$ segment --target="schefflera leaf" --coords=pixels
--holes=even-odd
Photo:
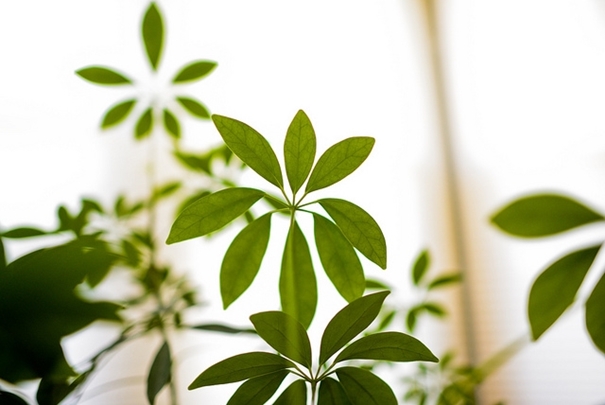
[[[148,375],[147,386],[147,397],[150,404],[154,404],[156,396],[162,389],[165,386],[169,383],[171,379],[172,359],[169,346],[167,342],[164,342],[157,353],[152,364]]]
[[[300,109],[288,128],[284,144],[284,158],[288,180],[293,194],[297,192],[308,177],[314,162],[316,150],[316,138],[314,129],[307,115]]]
[[[183,106],[183,108],[187,111],[192,115],[198,118],[203,119],[210,119],[210,113],[207,107],[198,101],[194,99],[187,97],[180,96],[175,99]]]
[[[352,405],[348,398],[341,384],[336,380],[332,378],[328,377],[321,381],[319,388],[318,397],[318,405]]]
[[[130,99],[116,104],[109,108],[107,112],[104,115],[101,125],[102,128],[105,129],[116,125],[125,119],[130,113],[136,102],[136,99]]]
[[[438,361],[437,357],[421,342],[414,337],[398,332],[382,332],[366,336],[352,343],[339,353],[334,362],[356,359],[379,360],[401,362],[421,361],[436,362]]]
[[[227,405],[264,405],[276,392],[288,373],[287,371],[279,371],[277,372],[252,378],[242,384],[236,391],[227,403]]]
[[[147,57],[153,70],[157,70],[163,47],[164,37],[164,29],[163,18],[155,2],[151,2],[144,16],[142,26],[142,35]]]
[[[605,353],[605,317],[602,315],[605,314],[605,273],[597,284],[586,302],[586,311],[585,318],[587,330],[593,342],[602,353]]]
[[[418,286],[422,280],[428,269],[430,264],[430,255],[429,251],[425,249],[418,255],[414,263],[412,270],[412,278],[414,285]]]
[[[179,122],[175,115],[168,109],[163,109],[163,120],[164,126],[169,135],[178,140],[181,136],[181,130]]]
[[[86,80],[96,84],[107,85],[121,85],[132,84],[131,80],[122,74],[117,72],[114,70],[106,67],[98,66],[92,66],[83,68],[75,72],[79,75],[79,76]]]
[[[153,124],[153,112],[152,108],[147,108],[142,114],[136,124],[135,129],[135,138],[140,140],[144,138],[150,134]]]
[[[599,246],[594,246],[589,248],[580,250],[569,254],[559,259],[542,272],[533,285],[530,292],[528,304],[528,314],[532,332],[532,338],[536,340],[551,326],[555,323],[568,307],[572,304],[581,285],[599,250]]]
[[[272,405],[307,405],[307,389],[306,384],[304,380],[295,380],[291,385],[287,387]]]
[[[173,79],[173,83],[180,83],[193,81],[198,80],[206,76],[212,72],[217,65],[216,62],[204,60],[192,62],[185,66],[177,73]]]
[[[350,401],[354,405],[397,405],[397,400],[390,386],[377,376],[371,372],[362,368],[352,367],[343,367],[335,370],[339,380]]]
[[[557,194],[538,194],[524,197],[512,202],[491,217],[491,222],[503,231],[515,236],[529,238],[549,236],[563,232],[584,225],[605,220],[603,216],[579,202],[569,197]]]

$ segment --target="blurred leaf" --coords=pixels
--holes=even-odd
[[[126,263],[134,268],[138,267],[141,262],[141,252],[134,244],[127,240],[123,239],[120,243],[123,252],[126,259]]]
[[[462,273],[454,273],[452,274],[448,274],[440,276],[436,278],[428,284],[427,289],[429,291],[434,289],[443,287],[460,282],[462,279]]]
[[[593,342],[602,353],[605,353],[605,317],[602,315],[605,314],[605,274],[600,279],[586,302],[586,324],[587,330]]]
[[[155,3],[156,2],[151,2],[144,16],[142,27],[142,35],[145,48],[150,64],[154,71],[157,70],[163,46],[164,36],[164,28],[161,14]]]
[[[426,302],[422,304],[421,303],[420,308],[424,309],[427,312],[435,316],[440,317],[444,317],[447,313],[444,307],[439,304],[432,302]]]
[[[311,369],[312,363],[311,346],[308,335],[301,323],[291,316],[285,313],[278,311],[271,311],[267,312],[263,312],[252,315],[250,319],[260,337],[281,354]]]
[[[280,166],[275,153],[266,139],[259,133],[251,127],[244,123],[231,118],[226,117],[214,114],[212,117],[215,125],[227,146],[246,164],[253,170],[268,181],[281,189],[283,188],[283,179]]]
[[[87,80],[96,84],[109,85],[116,85],[131,84],[132,82],[130,79],[119,73],[109,68],[97,66],[93,66],[85,68],[76,71],[76,74]]]
[[[312,262],[307,241],[296,221],[293,221],[291,225],[288,235],[282,260],[279,286],[282,310],[295,318],[306,328],[308,328],[315,314],[317,303],[317,286]]]
[[[385,328],[389,326],[397,313],[397,311],[395,310],[391,310],[383,317],[378,326],[377,330],[382,332]]]
[[[206,386],[223,384],[240,381],[251,378],[265,375],[286,369],[290,367],[295,367],[294,363],[282,357],[275,354],[263,352],[251,352],[234,356],[219,362],[210,367],[203,372],[189,385],[188,389],[190,390]]]
[[[292,121],[287,131],[284,146],[284,156],[287,175],[290,186],[293,194],[297,192],[308,177],[314,162],[316,149],[316,139],[314,130],[308,116],[301,110],[299,110]]]
[[[276,400],[273,405],[307,405],[307,389],[305,381],[300,379],[295,381],[287,388],[282,393]]]
[[[397,405],[397,400],[391,388],[381,379],[369,371],[360,368],[352,367],[343,367],[336,370],[336,373],[349,399],[353,405]]]
[[[164,126],[169,135],[177,139],[181,137],[181,130],[180,125],[177,119],[168,109],[163,109],[163,120]]]
[[[324,363],[334,354],[370,325],[378,315],[386,296],[391,292],[383,291],[364,296],[353,301],[336,314],[329,322],[324,332],[321,340],[320,355],[319,359],[320,365]]]
[[[0,272],[1,272],[6,268],[7,264],[6,255],[3,241],[1,235],[0,237]]]
[[[129,115],[136,102],[135,98],[130,100],[124,101],[116,104],[109,108],[104,115],[101,125],[102,129],[106,129],[112,126],[116,125],[125,119]]]
[[[267,195],[264,200],[272,207],[277,210],[283,210],[288,208],[288,205],[284,202],[278,197],[273,196],[270,199]],[[281,212],[279,213],[284,213],[289,216],[289,213]]]
[[[49,233],[47,232],[36,228],[28,227],[23,227],[17,228],[0,233],[0,237],[12,239],[16,239],[32,237],[46,235]]]
[[[201,324],[189,326],[190,329],[194,329],[207,331],[224,333],[228,334],[232,334],[247,333],[256,334],[256,331],[252,329],[237,328],[225,325],[219,324]]]
[[[188,168],[191,169],[209,174],[213,174],[212,173],[210,166],[212,155],[207,154],[205,155],[197,155],[187,154],[179,151],[175,151],[174,154],[178,161]]]
[[[367,137],[352,137],[339,142],[328,149],[324,153],[319,159],[312,172],[306,187],[306,193],[318,190],[329,186],[345,178],[354,171],[365,161],[372,149],[375,142],[373,138]]]
[[[332,378],[328,377],[320,382],[319,390],[318,401],[317,405],[352,405],[348,398],[341,384],[337,381]]]
[[[417,318],[418,308],[415,307],[410,310],[406,315],[406,325],[407,329],[409,332],[413,332],[415,328],[417,322]]]
[[[365,210],[350,202],[339,199],[322,199],[318,201],[321,205],[337,224],[342,232],[354,247],[360,251],[363,255],[383,269],[386,269],[387,261],[387,251],[385,238],[379,226],[373,218]]]
[[[247,188],[228,188],[214,193],[200,199],[187,206],[179,215],[172,226],[166,243],[170,244],[205,235],[221,228],[226,225],[245,212],[257,201],[264,196],[264,192],[255,189]]]
[[[530,238],[548,236],[562,232],[590,223],[605,220],[603,216],[575,200],[565,196],[556,194],[540,194],[521,198],[511,203],[492,216],[491,221],[503,231],[515,236]]]
[[[227,405],[264,405],[276,392],[288,373],[287,371],[279,371],[273,373],[252,378],[241,385],[227,403]]]
[[[85,382],[89,374],[90,373],[83,373],[70,383],[71,378],[55,378],[51,377],[47,378],[42,378],[38,386],[36,397],[38,405],[58,405],[69,395]],[[0,399],[0,404],[5,404],[1,401]]]
[[[14,394],[0,389],[0,404],[7,405],[29,405],[25,400],[18,396]]]
[[[594,246],[589,248],[580,250],[569,254],[561,258],[551,265],[538,276],[531,289],[528,304],[528,315],[531,326],[533,339],[537,340],[563,313],[574,301],[578,290],[597,254],[600,246]]]
[[[152,108],[147,108],[141,115],[136,125],[135,130],[135,138],[140,140],[146,137],[151,134],[151,130],[153,125],[153,112]]]
[[[362,266],[352,246],[337,226],[322,216],[313,213],[314,223],[314,233],[316,245],[323,268],[331,281],[343,298],[350,302],[362,296],[365,288],[365,279]]]
[[[173,194],[181,188],[182,184],[180,181],[174,181],[163,185],[159,187],[154,188],[153,193],[152,191],[151,201],[154,203]]]
[[[208,109],[202,104],[196,100],[191,98],[183,97],[177,97],[176,99],[184,108],[186,110],[194,116],[199,118],[206,119],[210,119],[210,113]]]
[[[198,80],[208,75],[217,66],[216,62],[204,60],[200,60],[191,63],[183,67],[177,74],[173,79],[173,83],[179,83],[191,81]]]
[[[150,404],[154,405],[156,396],[162,389],[165,386],[170,382],[171,378],[172,359],[168,343],[165,340],[156,355],[149,371],[147,382],[147,398]]]
[[[430,265],[430,255],[429,251],[425,249],[419,254],[414,263],[412,271],[412,277],[414,285],[419,285],[423,277],[428,269]]]
[[[200,190],[193,195],[187,198],[181,203],[176,211],[177,213],[181,213],[185,208],[194,202],[198,200],[211,194],[212,193],[208,190]]]
[[[438,359],[433,354],[422,342],[411,336],[398,332],[382,332],[366,336],[352,343],[343,350],[336,358],[334,362],[356,359],[379,360],[400,362],[421,361],[438,362]]]
[[[365,289],[368,290],[388,290],[391,288],[382,282],[375,279],[367,279],[366,277],[366,283]]]
[[[267,248],[270,234],[271,224],[271,212],[252,222],[247,226],[235,237],[224,256],[221,267],[220,278],[221,295],[223,303],[224,310],[239,297],[252,283],[258,272]]]

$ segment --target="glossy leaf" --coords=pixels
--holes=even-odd
[[[259,133],[251,127],[244,123],[231,118],[213,114],[212,118],[215,125],[227,146],[246,164],[253,170],[268,181],[280,188],[283,188],[283,179],[280,166],[275,153],[266,139]]]
[[[136,102],[136,100],[132,99],[130,100],[124,101],[114,105],[107,110],[102,120],[101,127],[105,129],[116,125],[125,119],[130,113]]]
[[[186,97],[177,97],[176,99],[183,107],[187,111],[194,116],[203,119],[210,119],[210,113],[206,106],[194,99]]]
[[[548,236],[563,232],[589,223],[601,221],[605,219],[602,215],[596,212],[577,201],[566,196],[555,194],[541,194],[524,197],[513,202],[503,208],[491,218],[492,222],[503,231],[515,236],[530,238]]]
[[[598,252],[600,246],[595,246],[568,254],[552,264],[538,276],[533,285],[530,292],[528,306],[528,314],[534,340],[538,339],[563,313],[574,301],[578,290]]]
[[[109,68],[97,66],[93,66],[84,68],[77,71],[75,73],[86,80],[96,84],[109,85],[118,85],[131,84],[132,82],[129,78]]]
[[[427,287],[429,291],[437,288],[441,288],[453,284],[460,282],[462,279],[462,273],[453,273],[451,274],[445,274],[436,278],[429,283]]]
[[[370,260],[382,268],[386,270],[387,260],[387,251],[385,238],[379,226],[376,222],[368,213],[358,206],[350,202],[339,199],[322,199],[318,201],[335,222],[352,245]]]
[[[40,236],[48,234],[48,232],[36,228],[28,227],[21,227],[19,228],[15,228],[5,232],[0,233],[0,237],[12,239],[18,239],[32,237]]]
[[[381,379],[371,372],[364,369],[353,367],[343,367],[336,370],[337,376],[349,399],[353,405],[397,405],[397,400],[391,388]]]
[[[230,334],[249,333],[256,334],[256,330],[245,328],[237,328],[221,324],[201,324],[197,325],[192,325],[187,327],[192,329]]]
[[[153,70],[157,70],[163,48],[164,36],[164,26],[161,14],[155,2],[151,2],[144,16],[142,26],[142,35],[145,48],[148,59]]]
[[[221,295],[223,303],[224,310],[239,297],[252,283],[258,272],[267,248],[270,234],[271,224],[271,213],[260,217],[249,224],[235,237],[224,256],[221,267],[220,280]]]
[[[419,285],[419,284],[426,273],[430,265],[430,254],[427,250],[423,250],[418,256],[415,261],[413,266],[412,273],[412,278],[414,285]]]
[[[586,302],[586,324],[587,330],[593,342],[602,353],[605,353],[605,317],[603,316],[605,313],[605,273],[600,279]]]
[[[272,405],[307,405],[307,389],[306,384],[304,380],[296,380],[287,388],[282,393]]]
[[[308,116],[300,109],[292,121],[287,131],[284,146],[284,156],[287,176],[291,189],[294,195],[298,191],[307,178],[312,168],[314,162],[316,149],[316,138],[314,130]]]
[[[281,371],[291,367],[295,367],[294,363],[282,357],[275,354],[263,352],[251,352],[234,356],[219,362],[210,367],[203,372],[189,385],[188,389],[190,390],[206,386],[216,385],[230,383]]]
[[[0,388],[0,404],[7,405],[28,405],[28,404],[25,400],[18,396],[12,393],[6,391],[2,391]]]
[[[178,120],[174,114],[167,109],[163,109],[163,120],[164,126],[169,135],[177,139],[181,137],[181,129]]]
[[[179,83],[198,80],[206,76],[216,68],[217,63],[212,61],[200,60],[191,63],[185,66],[177,73],[173,79],[173,83]]]
[[[353,301],[337,313],[328,324],[323,334],[321,341],[319,363],[323,364],[334,354],[370,325],[378,315],[386,296],[391,292],[383,291],[364,296]]]
[[[253,378],[243,383],[236,391],[226,404],[228,405],[264,405],[276,392],[288,373],[285,370]]]
[[[310,369],[312,364],[311,345],[307,334],[304,327],[293,317],[285,313],[278,311],[271,311],[254,314],[250,318],[259,336],[278,352],[287,357],[305,366]]]
[[[221,228],[229,223],[247,211],[253,204],[264,196],[263,192],[259,190],[248,188],[229,188],[208,195],[188,205],[179,215],[172,226],[166,243],[169,244],[205,235]]]
[[[151,134],[151,130],[153,125],[153,113],[152,108],[148,108],[142,114],[137,122],[135,129],[135,139],[142,139]]]
[[[398,332],[382,332],[366,336],[352,343],[348,346],[336,357],[335,362],[356,359],[378,360],[400,362],[423,361],[436,362],[439,360],[433,354],[422,342],[411,336]]]
[[[326,273],[336,288],[343,298],[350,302],[362,296],[365,289],[365,279],[362,266],[353,248],[349,242],[338,227],[324,217],[317,214],[313,214],[314,222],[314,232],[316,245],[322,265]]]
[[[157,394],[171,381],[172,359],[169,346],[167,342],[164,342],[155,357],[149,372],[147,382],[147,398],[150,404],[154,405]]]
[[[282,261],[279,285],[282,310],[295,318],[306,328],[308,328],[315,314],[317,303],[317,285],[312,262],[307,241],[304,235],[296,222],[293,222],[287,238]]]
[[[318,397],[318,401],[317,405],[352,405],[348,398],[341,384],[336,380],[332,378],[328,377],[321,381],[319,388]]]
[[[320,157],[311,174],[306,187],[306,192],[312,192],[329,186],[345,178],[354,171],[365,161],[372,149],[375,142],[373,138],[367,137],[350,137],[332,146]]]

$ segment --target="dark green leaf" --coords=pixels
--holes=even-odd
[[[135,129],[135,139],[142,139],[151,134],[151,130],[153,125],[153,112],[152,108],[148,108],[142,114],[137,122]]]
[[[206,119],[210,119],[210,113],[206,106],[195,100],[191,98],[183,97],[177,97],[176,100],[190,113],[194,116],[199,118]]]
[[[271,213],[260,217],[246,226],[235,238],[226,252],[221,266],[220,279],[221,294],[224,310],[239,297],[252,283],[258,272],[267,248],[270,234],[271,224]]]
[[[230,383],[281,371],[291,367],[295,367],[294,363],[282,357],[275,354],[263,352],[252,352],[234,356],[215,364],[204,371],[189,385],[188,389],[190,390],[206,386]]]
[[[280,166],[275,153],[266,139],[259,133],[251,127],[244,123],[227,117],[217,115],[213,115],[212,119],[227,146],[246,164],[257,173],[268,181],[281,189],[283,186],[283,179]]]
[[[524,197],[511,203],[502,209],[491,218],[492,222],[503,231],[515,236],[531,238],[553,235],[562,232],[590,223],[605,220],[603,216],[577,201],[566,196],[555,194],[541,194]]]
[[[365,161],[372,149],[375,141],[370,137],[350,137],[330,147],[319,159],[309,178],[306,188],[307,193],[327,187],[345,178],[354,171]]]
[[[123,75],[111,69],[105,67],[95,66],[84,68],[76,71],[76,75],[77,74],[86,80],[97,84],[108,85],[117,85],[130,84],[133,82]]]
[[[314,222],[314,232],[316,245],[322,265],[326,273],[336,288],[343,298],[350,302],[362,296],[365,288],[365,280],[361,263],[349,241],[345,237],[339,228],[330,221],[323,217],[317,214],[313,214]]]
[[[106,129],[112,126],[116,125],[122,121],[127,117],[134,106],[137,100],[132,99],[113,105],[115,106],[110,107],[104,115],[101,125],[102,129]]]
[[[440,276],[435,279],[428,284],[427,289],[428,291],[438,288],[444,287],[458,282],[462,280],[462,273],[454,273],[452,274],[448,274]]]
[[[328,377],[321,381],[319,388],[318,402],[317,405],[352,405],[348,398],[341,384],[337,381],[332,378]]]
[[[219,324],[201,324],[197,325],[188,326],[188,328],[193,329],[208,331],[224,333],[230,334],[249,333],[256,334],[256,331],[252,329],[237,328],[225,325]]]
[[[165,341],[157,353],[149,371],[147,382],[147,398],[150,404],[154,405],[156,396],[162,389],[165,386],[170,382],[171,378],[172,359],[169,346]]]
[[[399,332],[383,332],[366,336],[352,343],[347,347],[336,357],[335,362],[356,359],[379,360],[401,362],[421,361],[438,362],[438,360],[425,345],[413,337]]]
[[[180,125],[177,119],[168,109],[163,109],[163,120],[164,126],[169,135],[177,139],[181,137],[181,130]]]
[[[298,224],[294,221],[290,229],[287,239],[282,261],[279,285],[282,310],[295,318],[306,328],[308,328],[315,314],[317,303],[317,287],[315,275],[307,241]]]
[[[277,311],[271,311],[254,314],[250,318],[259,336],[278,352],[310,369],[312,364],[311,345],[307,334],[304,327],[293,317],[285,313]]]
[[[173,79],[173,83],[180,83],[190,81],[198,80],[208,75],[217,66],[216,62],[204,60],[200,60],[191,63],[183,67],[177,74]]]
[[[528,305],[528,314],[534,340],[538,339],[563,313],[574,301],[578,290],[585,276],[592,264],[599,249],[599,245],[568,254],[549,266],[536,280],[531,288]]]
[[[0,272],[4,270],[5,269],[7,265],[7,261],[6,256],[4,244],[1,235],[0,238]]]
[[[307,405],[307,389],[306,384],[304,380],[295,380],[277,399],[273,405]]]
[[[288,373],[287,371],[279,371],[274,373],[269,374],[253,378],[243,383],[236,391],[226,405],[264,405],[274,394],[276,392]]]
[[[142,35],[145,48],[150,64],[153,70],[157,70],[162,51],[164,39],[164,27],[161,14],[155,3],[156,2],[151,2],[144,16],[142,27]]]
[[[0,390],[0,404],[7,405],[28,405],[28,404],[25,400],[18,396],[12,393],[5,391]]]
[[[391,288],[386,285],[386,284],[380,281],[373,279],[366,279],[365,285],[365,289],[368,290],[387,290]]]
[[[360,368],[350,367],[343,367],[336,370],[336,373],[349,399],[353,405],[397,405],[397,400],[391,388],[381,379],[369,371]]]
[[[264,196],[263,192],[259,190],[248,188],[228,188],[206,196],[188,205],[179,215],[172,226],[166,243],[169,244],[205,235],[221,228],[226,225],[245,212],[257,201]]]
[[[378,315],[381,307],[389,291],[383,291],[364,296],[353,301],[336,314],[328,324],[322,336],[319,361],[322,365],[334,354],[370,325]]]
[[[350,202],[339,199],[322,199],[318,201],[330,216],[334,220],[351,244],[370,260],[385,270],[387,263],[387,255],[386,242],[383,234],[380,228],[374,219],[365,210]]]
[[[412,277],[414,285],[419,285],[423,277],[428,269],[430,265],[430,255],[429,251],[425,249],[419,254],[414,263],[412,271]]]
[[[603,316],[605,313],[605,275],[603,275],[593,290],[586,303],[586,324],[587,330],[593,342],[602,353],[605,353],[605,317]]]
[[[22,228],[17,228],[1,233],[0,232],[0,237],[12,239],[16,239],[32,237],[44,235],[48,234],[48,232],[36,228],[26,227],[20,227]]]
[[[287,177],[293,194],[297,192],[308,177],[314,162],[316,149],[316,138],[314,130],[308,116],[300,109],[292,121],[288,129],[284,145],[284,154]]]

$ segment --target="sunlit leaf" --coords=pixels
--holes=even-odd
[[[172,359],[169,346],[167,342],[164,342],[155,357],[149,372],[147,382],[147,398],[150,404],[154,405],[157,394],[171,381]]]
[[[28,404],[25,400],[18,396],[12,393],[6,391],[2,391],[0,388],[0,404],[7,405],[28,405]]]
[[[245,212],[257,201],[264,196],[263,192],[259,190],[248,188],[228,188],[206,196],[188,205],[179,215],[172,226],[166,243],[169,244],[205,235],[221,228],[226,225]]]
[[[135,139],[142,139],[151,134],[151,130],[153,125],[153,112],[152,108],[148,108],[142,114],[137,122],[135,129]]]
[[[321,342],[319,362],[323,364],[334,354],[370,325],[378,315],[386,296],[391,292],[383,291],[364,296],[353,301],[337,313],[328,324],[322,336]]]
[[[595,246],[568,254],[552,264],[538,276],[533,285],[530,292],[528,306],[528,314],[534,340],[538,339],[563,313],[574,301],[578,290],[598,252],[600,246]]]
[[[245,328],[237,328],[221,324],[201,324],[197,325],[192,325],[187,327],[191,329],[223,333],[230,334],[248,333],[256,334],[256,330]]]
[[[217,66],[216,62],[204,60],[200,60],[191,63],[185,66],[177,73],[173,79],[173,83],[179,83],[191,81],[198,80],[208,75]]]
[[[341,384],[337,381],[332,378],[328,377],[321,381],[319,388],[318,402],[317,405],[352,405],[348,398]]]
[[[186,110],[191,114],[196,117],[204,119],[210,119],[210,113],[206,106],[194,99],[186,97],[177,97],[176,99],[184,108]]]
[[[264,405],[276,392],[288,373],[287,371],[279,371],[273,373],[253,378],[243,383],[236,391],[226,404],[228,405]]]
[[[224,310],[232,303],[250,286],[257,274],[266,251],[269,239],[271,226],[271,214],[269,213],[260,217],[246,226],[234,239],[226,252],[221,265],[220,280],[221,295],[223,303]]]
[[[311,174],[306,187],[306,192],[310,192],[327,187],[345,178],[354,171],[365,161],[372,149],[375,141],[370,137],[350,137],[334,145],[324,152],[317,162]]]
[[[282,393],[276,400],[272,405],[307,405],[307,389],[306,384],[304,380],[296,380],[287,388]]]
[[[491,218],[492,222],[503,231],[515,236],[531,238],[553,235],[562,232],[593,222],[603,221],[605,217],[577,201],[566,196],[555,194],[540,194],[524,197],[513,202],[503,208]]]
[[[96,84],[109,85],[118,85],[131,84],[132,82],[130,79],[121,74],[109,68],[97,66],[93,66],[85,68],[76,71],[76,74],[87,80]]]
[[[605,275],[603,275],[593,290],[586,303],[586,324],[587,330],[593,342],[602,353],[605,353],[605,317],[603,316],[605,313]]]
[[[314,222],[314,232],[316,245],[322,265],[326,273],[340,294],[344,298],[349,302],[362,296],[365,288],[365,279],[362,266],[353,248],[349,242],[338,227],[324,217],[317,214],[313,214]]]
[[[19,227],[21,228],[16,228],[0,233],[0,237],[12,239],[18,239],[23,238],[34,237],[48,234],[48,232],[36,228],[28,227]]]
[[[107,110],[102,120],[101,126],[104,130],[112,126],[116,125],[122,121],[128,116],[135,104],[137,100],[132,99],[130,100],[124,101],[114,105]]]
[[[446,274],[438,277],[433,280],[428,284],[427,289],[429,291],[437,288],[441,288],[453,284],[460,282],[462,279],[462,273],[454,273],[452,274]]]
[[[178,120],[174,114],[167,109],[163,109],[163,120],[164,126],[169,135],[177,139],[181,137],[181,129]]]
[[[397,400],[391,388],[381,379],[371,372],[364,369],[353,367],[343,367],[336,370],[337,376],[349,399],[353,405],[397,405]]]
[[[153,70],[157,70],[162,51],[164,39],[164,27],[162,17],[158,8],[154,2],[151,2],[144,16],[142,26],[142,35],[145,48],[148,59]]]
[[[399,362],[424,361],[437,362],[438,360],[425,345],[414,337],[398,332],[382,332],[366,336],[352,343],[348,346],[336,357],[335,362],[356,359],[379,360]]]
[[[212,118],[215,125],[227,146],[246,164],[253,170],[268,181],[280,188],[283,188],[283,179],[280,166],[275,153],[266,139],[259,133],[251,127],[244,123],[231,118],[226,117],[214,114]]]
[[[427,250],[423,250],[418,256],[415,261],[412,270],[412,278],[414,285],[419,285],[423,277],[428,269],[430,265],[430,254]]]
[[[292,191],[295,195],[307,178],[310,172],[314,162],[316,149],[316,139],[314,130],[308,116],[300,109],[292,121],[288,129],[284,145],[284,154],[287,177]]]
[[[279,285],[282,310],[295,318],[306,328],[308,328],[314,316],[317,304],[317,285],[312,262],[307,241],[305,237],[297,223],[293,222],[288,235],[282,261]]]

